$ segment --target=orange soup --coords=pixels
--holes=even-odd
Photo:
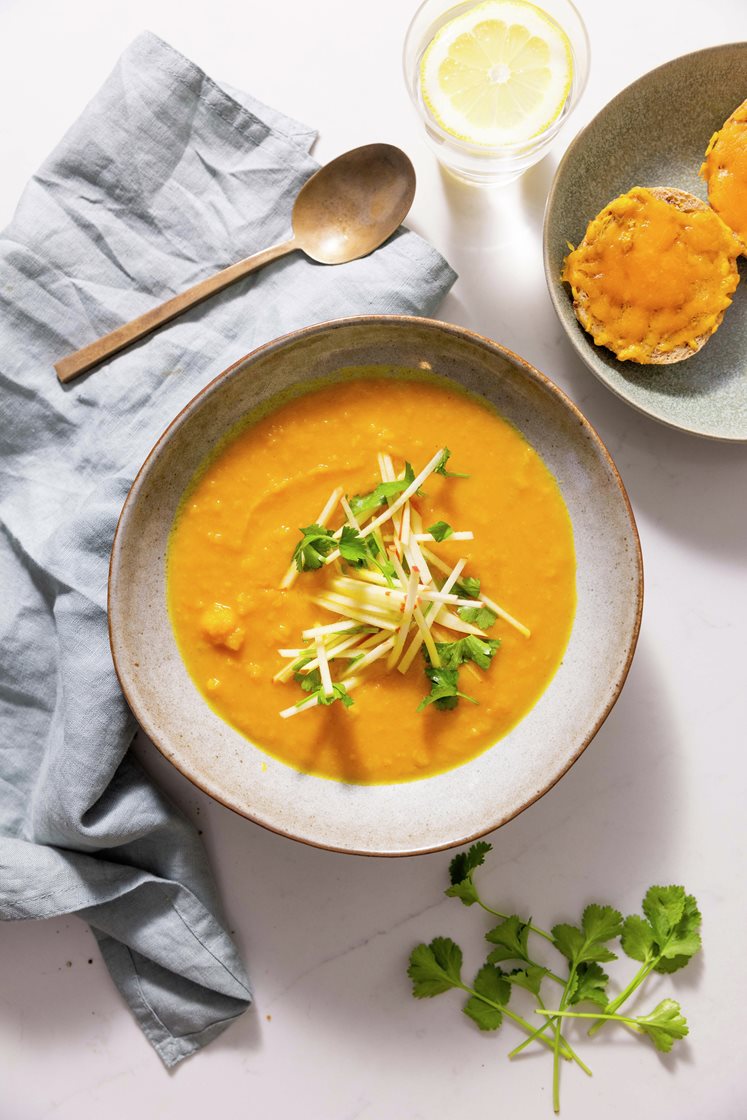
[[[424,777],[460,765],[495,743],[534,706],[556,671],[568,641],[575,608],[575,556],[570,518],[553,476],[521,434],[477,397],[414,371],[354,369],[340,383],[319,385],[251,419],[200,471],[181,504],[171,537],[168,561],[169,610],[179,649],[192,679],[214,711],[258,746],[296,769],[347,782],[384,783]],[[390,595],[403,613],[406,599],[374,566],[362,573],[332,554],[320,557],[318,569],[295,572],[288,587],[289,566],[303,529],[314,524],[336,487],[348,496],[370,493],[384,477],[376,463],[394,463],[396,477],[412,478],[448,443],[448,470],[468,477],[431,473],[405,506],[408,519],[433,575],[430,594],[421,575],[420,619],[434,616],[471,619],[466,628],[486,627],[477,643],[488,655],[460,665],[457,696],[429,702],[443,693],[441,676],[434,672],[424,643],[405,672],[390,668],[400,614],[382,635],[387,653],[364,667],[344,703],[315,702],[301,688],[302,674],[275,680],[303,641],[302,632],[341,623],[341,616],[319,605],[335,579],[343,589],[353,575],[370,580],[377,603]],[[465,609],[478,577],[484,594],[518,624]],[[344,627],[370,651],[379,638],[364,623],[380,616],[353,615],[333,641],[346,638]],[[395,550],[395,513],[377,532],[403,572]],[[445,573],[458,567],[465,560],[460,578],[445,604]],[[470,636],[432,625],[433,633],[454,644]],[[328,661],[348,681],[356,659]],[[341,505],[328,519],[330,534],[348,518]],[[450,657],[460,645],[437,646]]]

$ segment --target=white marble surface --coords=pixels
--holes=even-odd
[[[0,225],[7,220],[25,181],[108,72],[122,47],[145,26],[161,34],[209,71],[319,128],[318,159],[375,138],[398,143],[412,155],[420,180],[411,223],[444,252],[461,276],[440,315],[492,336],[529,359],[563,387],[596,426],[618,463],[639,521],[646,568],[647,595],[639,650],[621,700],[585,756],[551,793],[492,838],[495,850],[483,879],[486,894],[506,909],[530,910],[541,923],[575,919],[585,903],[599,899],[633,911],[650,882],[683,881],[703,906],[705,953],[684,972],[651,986],[645,1004],[669,992],[683,1001],[692,1032],[677,1057],[661,1058],[644,1042],[608,1032],[586,1048],[595,1078],[563,1068],[563,1115],[578,1119],[737,1120],[747,1113],[741,994],[745,991],[744,792],[747,447],[713,444],[663,429],[612,397],[576,359],[553,316],[542,273],[540,226],[545,195],[564,142],[618,90],[655,64],[702,46],[746,37],[745,0],[626,0],[625,6],[578,0],[594,46],[591,80],[576,118],[553,154],[518,184],[495,196],[456,189],[442,178],[423,143],[399,76],[400,43],[414,3],[390,0],[364,5],[346,0],[287,0],[270,4],[185,0],[0,0]],[[146,765],[204,832],[236,938],[247,956],[256,992],[256,1007],[206,1051],[166,1074],[112,986],[88,929],[77,919],[0,926],[0,1117],[4,1120],[69,1120],[91,1117],[194,1120],[208,1113],[313,1120],[451,1120],[459,1116],[550,1117],[550,1063],[540,1053],[510,1065],[504,1056],[518,1035],[480,1036],[459,1012],[456,997],[415,1004],[403,974],[414,942],[447,932],[461,940],[471,964],[478,964],[484,923],[480,914],[442,896],[448,855],[381,862],[315,851],[265,832],[205,799],[143,742],[137,748]]]

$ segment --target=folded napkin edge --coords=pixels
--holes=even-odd
[[[114,983],[131,1010],[147,1040],[156,1052],[166,1068],[170,1069],[200,1050],[244,1014],[254,1001],[250,991],[246,999],[236,999],[237,1007],[234,1013],[216,1020],[195,1031],[177,1035],[168,1028],[145,996],[134,956],[129,947],[106,934],[101,934],[93,927],[101,952]]]
[[[272,132],[308,153],[318,136],[318,131],[286,113],[276,109],[230,83],[224,83],[212,78],[203,67],[193,61],[153,31],[146,29],[133,39],[123,53],[149,46],[179,61],[180,67],[201,80],[215,94],[228,102],[242,114],[248,115],[253,123],[263,124]]]

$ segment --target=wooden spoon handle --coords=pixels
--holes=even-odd
[[[291,239],[259,252],[226,268],[80,349],[60,359],[54,366],[60,382],[67,383],[195,305],[269,262],[298,248],[295,239]]]

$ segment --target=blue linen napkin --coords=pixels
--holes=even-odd
[[[226,929],[203,849],[193,828],[160,794],[127,751],[136,728],[114,675],[107,635],[106,606],[108,556],[119,511],[138,466],[167,423],[205,383],[256,345],[307,323],[364,312],[430,313],[455,279],[442,257],[411,232],[402,231],[371,257],[341,267],[316,266],[297,253],[251,276],[66,388],[57,383],[52,362],[214,271],[288,235],[293,198],[315,166],[308,153],[315,132],[242,94],[226,91],[158,38],[146,32],[126,50],[109,79],[25,190],[13,221],[0,241],[0,918],[44,918],[76,912],[91,924],[111,975],[167,1067],[207,1043],[248,1007],[251,997],[245,970]]]

